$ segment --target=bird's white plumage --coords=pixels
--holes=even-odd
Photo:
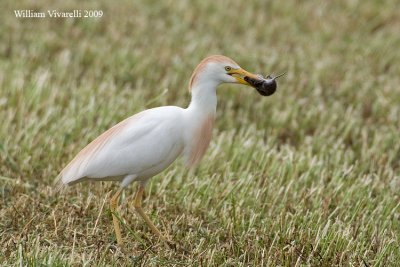
[[[82,179],[117,180],[122,180],[128,175],[135,175],[136,180],[144,180],[160,172],[173,162],[182,152],[184,145],[182,134],[182,130],[184,126],[183,108],[168,106],[147,110],[137,114],[116,125],[114,132],[110,129],[112,131],[103,142],[98,142],[94,148],[88,153],[79,154],[61,174],[63,183],[68,184],[76,182]]]

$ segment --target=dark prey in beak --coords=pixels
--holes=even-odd
[[[286,73],[283,73],[275,77],[271,77],[269,74],[265,80],[261,75],[259,75],[260,79],[256,79],[246,76],[244,78],[244,80],[254,87],[261,95],[265,96],[269,96],[275,93],[277,86],[276,79],[280,77]]]

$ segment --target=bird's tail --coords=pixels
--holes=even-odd
[[[55,189],[55,193],[61,193],[65,191],[67,189],[68,185],[69,184],[65,184],[62,179],[62,174],[63,176],[62,171],[55,179],[53,184]]]

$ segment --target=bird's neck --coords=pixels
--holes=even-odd
[[[211,139],[215,117],[217,102],[216,89],[219,84],[211,81],[205,81],[203,82],[196,82],[191,89],[192,96],[190,104],[186,110],[187,117],[187,126],[185,130],[185,155],[186,161],[189,166],[195,166],[201,159],[206,151]]]
[[[192,110],[204,114],[211,114],[215,115],[216,111],[217,104],[217,100],[216,89],[219,84],[217,82],[211,81],[200,82],[195,84],[192,88],[191,92],[192,94],[191,101],[188,107],[188,110]]]

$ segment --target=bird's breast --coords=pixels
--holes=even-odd
[[[205,153],[210,143],[215,119],[215,114],[211,113],[199,119],[200,123],[196,123],[192,128],[189,134],[190,135],[187,141],[187,146],[185,154],[187,163],[189,167],[195,166],[201,160]]]

